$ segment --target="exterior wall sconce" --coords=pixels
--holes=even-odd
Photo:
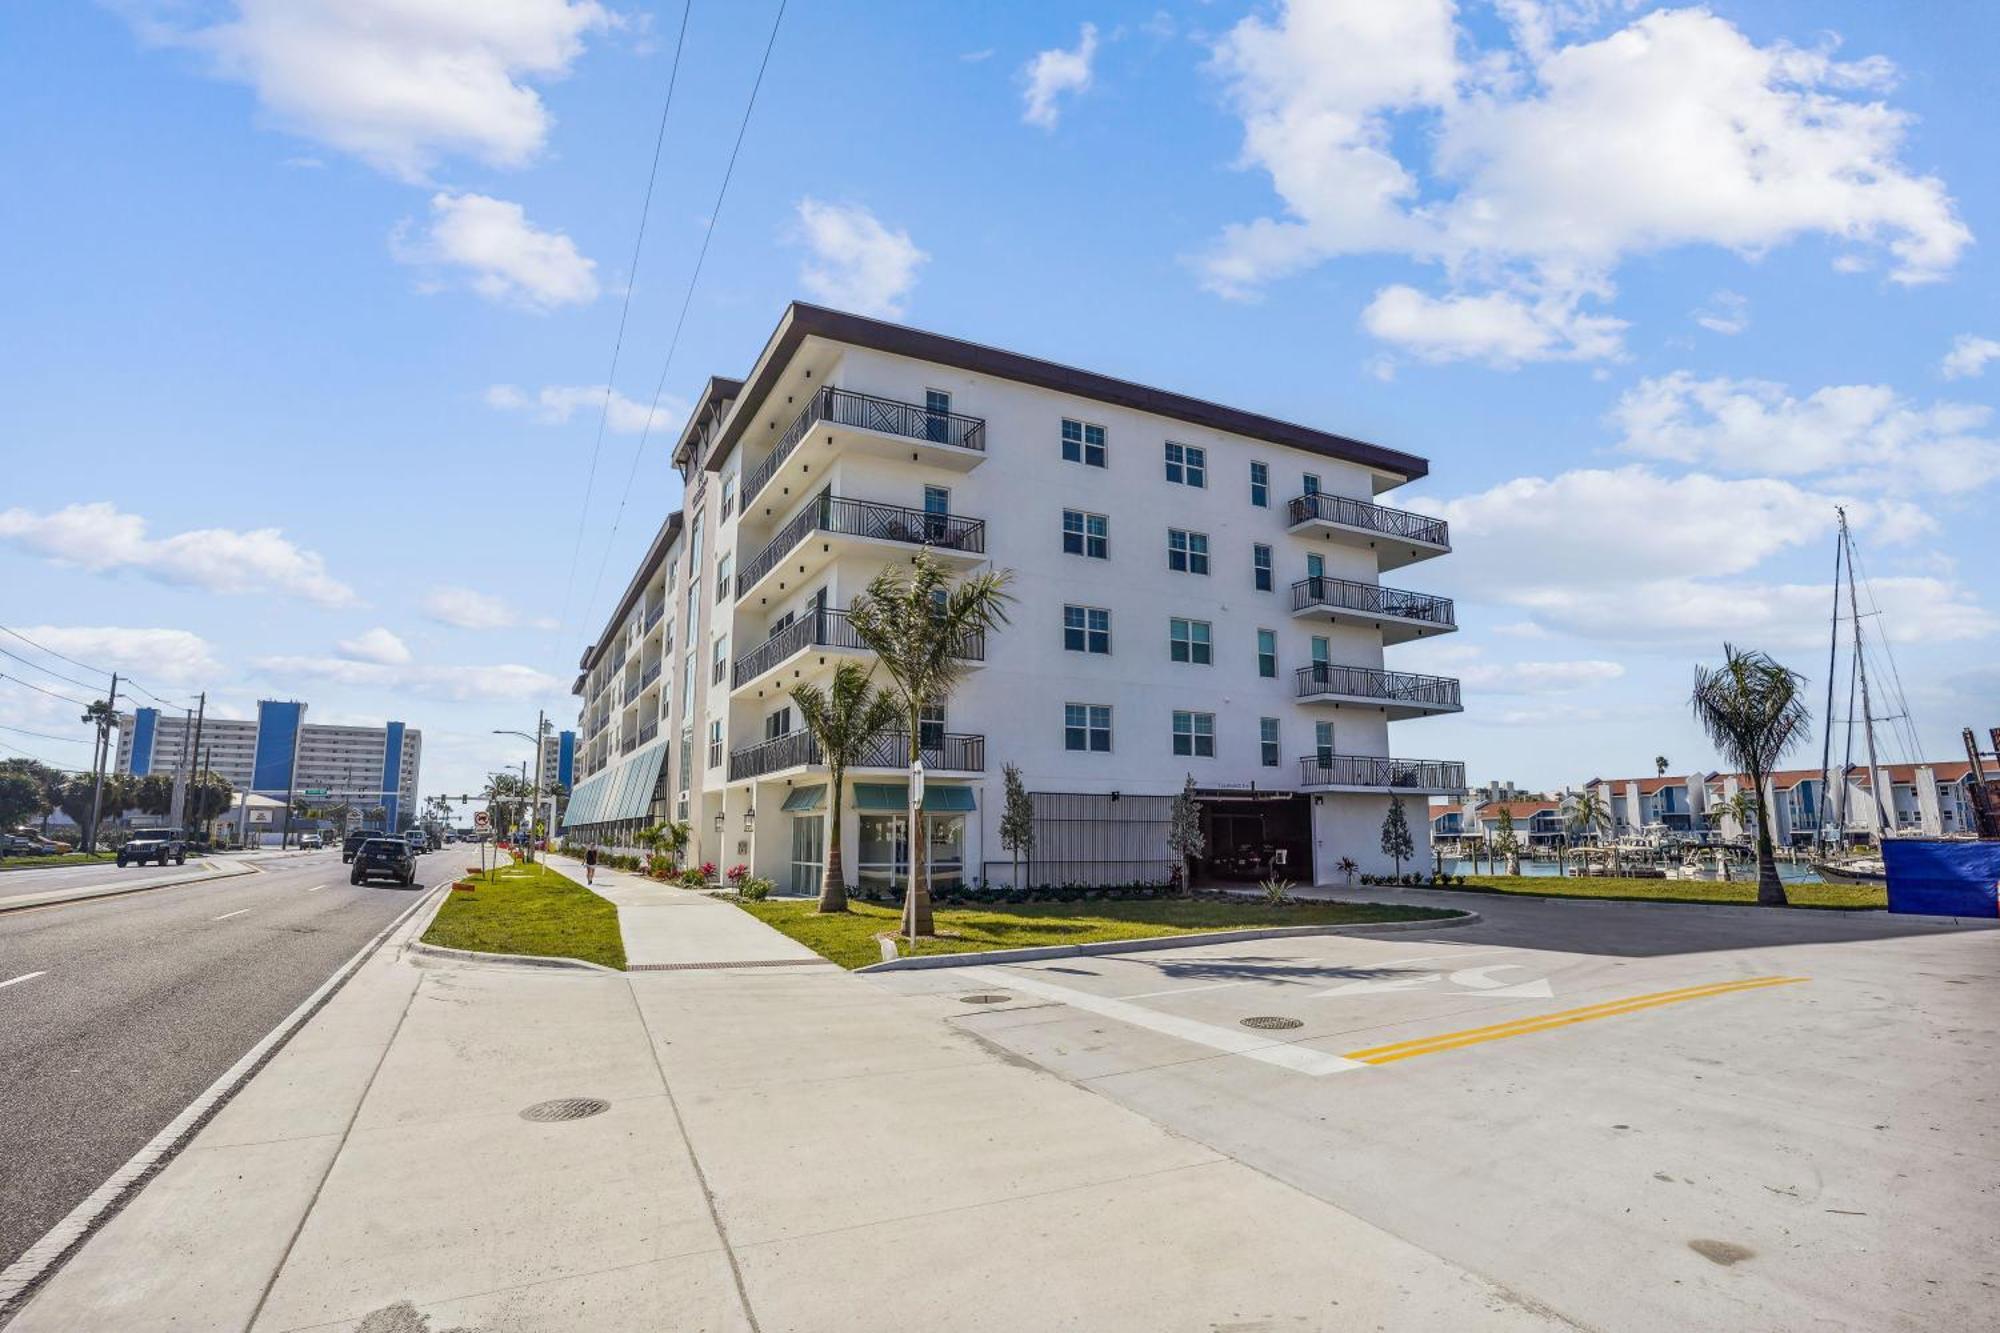
[[[743,830],[746,834],[754,832],[756,813],[754,807],[746,808],[743,821]]]
[[[714,829],[717,834],[722,834],[725,830],[725,815],[719,810],[713,820]]]

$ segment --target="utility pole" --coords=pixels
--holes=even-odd
[[[199,695],[195,719],[193,743],[191,751],[200,774],[207,774],[207,762],[203,756],[201,746],[203,726],[205,719],[205,691]],[[196,773],[190,773],[189,792],[195,789]],[[181,825],[178,818],[176,824]],[[205,804],[205,797],[201,803]]]
[[[179,757],[175,771],[168,821],[171,827],[185,831],[183,820],[191,754],[190,746],[193,739],[193,709],[184,709],[183,733]]]
[[[533,795],[529,809],[529,862],[534,862],[538,839],[536,835],[535,824],[540,815],[540,800],[544,767],[544,753],[546,722],[545,709],[539,709],[535,735]]]
[[[84,851],[95,851],[98,828],[101,816],[101,807],[106,765],[109,759],[109,731],[115,715],[119,676],[115,671],[111,677],[110,693],[103,713],[97,717],[98,739],[93,768],[94,778],[90,822],[84,837]]]

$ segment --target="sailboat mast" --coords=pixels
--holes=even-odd
[[[1842,543],[1847,552],[1848,593],[1853,633],[1853,651],[1860,684],[1865,737],[1869,766],[1871,797],[1878,819],[1878,839],[1889,837],[1894,829],[1883,794],[1883,786],[1873,733],[1873,721],[1854,574],[1851,540],[1843,508],[1840,512],[1840,534]]]
[[[1834,676],[1837,663],[1840,578],[1845,543],[1837,538],[1835,568],[1832,589],[1832,612],[1830,620],[1826,718],[1823,745],[1821,783],[1819,798],[1819,826],[1815,834],[1815,844],[1831,842],[1837,846],[1844,841],[1844,829],[1835,821],[1845,800],[1836,801],[1831,776],[1831,736],[1835,691]],[[1844,512],[1837,508],[1844,526]]]

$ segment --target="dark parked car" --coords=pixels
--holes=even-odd
[[[365,831],[348,832],[343,841],[342,848],[342,858],[344,863],[352,862],[358,849],[372,836],[379,836]]]
[[[401,839],[372,836],[362,843],[354,855],[350,882],[359,886],[372,877],[391,877],[404,888],[414,885],[415,858],[408,844]]]
[[[177,829],[147,829],[134,832],[117,851],[116,863],[120,868],[132,863],[156,862],[163,867],[171,860],[176,864],[184,864],[187,856],[187,845],[183,833]]]

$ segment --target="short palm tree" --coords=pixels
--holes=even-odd
[[[1608,809],[1603,799],[1594,789],[1586,788],[1571,797],[1564,814],[1567,823],[1579,839],[1592,836],[1609,823],[1610,817]]]
[[[1695,715],[1723,756],[1749,776],[1752,793],[1762,793],[1770,774],[1786,752],[1805,738],[1811,715],[1803,698],[1803,678],[1761,652],[1740,651],[1725,643],[1725,663],[1719,667],[1698,666],[1690,703]],[[1777,871],[1774,850],[1764,803],[1758,799],[1754,806],[1758,870],[1758,902],[1762,905],[1786,905],[1787,901]]]
[[[825,864],[817,911],[837,914],[847,910],[842,851],[843,790],[846,771],[895,723],[900,713],[898,700],[872,686],[870,669],[852,660],[838,664],[829,689],[803,682],[789,691],[805,727],[818,745],[830,779],[830,828],[826,842]]]
[[[913,765],[920,759],[921,717],[926,708],[944,706],[968,669],[963,653],[968,641],[1006,624],[1012,571],[990,570],[953,581],[927,548],[918,552],[907,573],[894,565],[882,571],[849,607],[849,625],[864,645],[876,653],[901,702],[908,731],[909,758]],[[909,817],[910,873],[904,916],[904,932],[914,935],[934,934],[924,855],[926,844],[922,816],[913,790]]]

